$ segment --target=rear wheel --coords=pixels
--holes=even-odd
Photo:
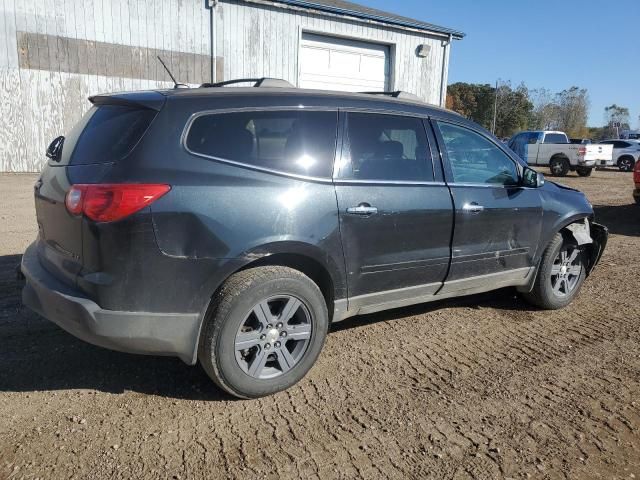
[[[593,169],[589,167],[576,167],[576,171],[578,175],[582,177],[586,177],[591,176],[592,171]]]
[[[523,294],[524,298],[531,303],[544,309],[559,309],[568,305],[578,293],[586,276],[586,272],[583,251],[574,239],[566,239],[558,232],[545,250],[532,291]]]
[[[634,169],[635,162],[634,158],[629,156],[626,156],[619,158],[617,164],[620,170],[624,172],[630,172]]]
[[[567,159],[563,157],[555,157],[551,159],[549,164],[550,170],[553,176],[566,176],[569,171],[570,167],[569,163]]]
[[[287,267],[275,266],[267,266],[249,269],[235,274],[225,283],[216,296],[214,305],[204,324],[199,346],[199,360],[206,372],[219,387],[236,396],[243,398],[256,398],[287,389],[302,379],[315,362],[322,348],[328,329],[328,313],[324,297],[316,284],[301,272]]]

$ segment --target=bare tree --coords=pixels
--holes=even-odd
[[[556,102],[559,107],[559,128],[571,136],[582,137],[587,135],[588,131],[586,124],[588,115],[589,101],[587,90],[575,86],[562,91],[556,95]]]

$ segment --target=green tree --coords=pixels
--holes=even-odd
[[[453,110],[467,118],[476,122],[489,129],[491,125],[494,93],[495,90],[487,84],[472,84],[460,82],[449,86],[447,96],[447,108]]]
[[[492,128],[494,108],[494,103],[496,99],[496,89],[488,84],[455,83],[449,86],[447,97],[447,107],[476,122],[488,129]],[[508,82],[499,86],[497,92],[498,112],[496,126],[496,136],[508,136],[526,127],[529,121],[530,113],[533,107],[528,98],[528,89],[522,84],[514,90]]]
[[[495,134],[499,137],[509,137],[517,132],[528,128],[529,123],[533,109],[533,105],[529,98],[529,91],[525,85],[521,84],[515,88],[512,88],[510,82],[506,82],[498,87],[497,96],[497,109],[496,130]]]

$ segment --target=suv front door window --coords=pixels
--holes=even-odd
[[[471,131],[448,124],[441,124],[441,130],[445,143],[454,183],[492,184],[501,185],[518,185],[518,171],[514,162],[497,146],[487,141],[481,136]]]

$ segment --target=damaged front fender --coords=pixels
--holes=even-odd
[[[607,244],[609,232],[608,233],[608,228],[603,225],[595,223],[590,223],[590,231],[592,243],[588,245],[586,250],[588,254],[587,263],[587,275],[589,275],[600,260]]]
[[[590,223],[586,217],[583,221],[572,223],[564,228],[571,234],[580,246],[584,246],[587,253],[587,275],[589,275],[600,259],[608,241],[608,230],[605,226],[595,223]]]

